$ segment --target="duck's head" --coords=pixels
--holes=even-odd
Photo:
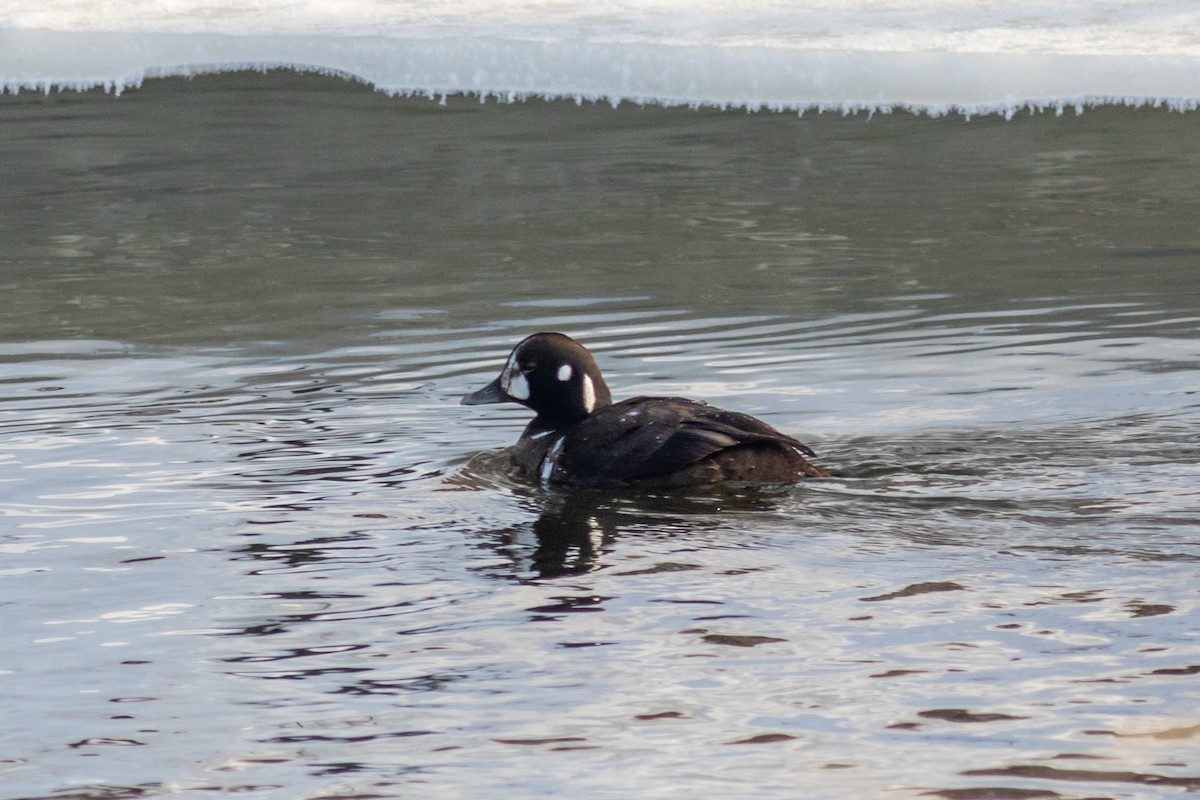
[[[597,409],[612,404],[611,394],[593,357],[581,344],[561,333],[542,332],[533,334],[519,343],[510,354],[499,376],[483,388],[464,397],[461,402],[466,405],[514,402],[525,406],[536,412],[535,426],[540,429],[557,429],[581,421]]]

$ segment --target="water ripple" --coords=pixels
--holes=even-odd
[[[275,74],[147,83],[133,99],[82,94],[0,97],[20,136],[0,138],[0,169],[38,164],[37,183],[1,181],[5,281],[0,318],[0,607],[4,607],[5,783],[13,797],[157,797],[200,792],[280,796],[437,796],[710,797],[811,797],[1166,795],[1196,790],[1196,717],[1186,700],[1200,668],[1194,582],[1200,547],[1194,190],[1195,116],[1092,110],[1082,117],[980,120],[753,115],[532,103],[511,106],[403,101],[337,82]],[[494,376],[515,341],[540,328],[561,329],[592,346],[617,396],[679,393],[756,414],[810,442],[834,477],[793,486],[634,493],[545,490],[514,475],[503,452],[530,416],[518,407],[462,408],[457,398]]]

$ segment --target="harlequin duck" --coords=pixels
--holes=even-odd
[[[740,482],[780,483],[829,474],[803,458],[815,454],[808,446],[745,414],[717,409],[702,402],[670,397],[637,397],[614,404],[609,390],[592,355],[581,344],[563,334],[543,332],[531,335],[515,346],[497,379],[461,400],[464,405],[516,402],[537,413],[511,451],[512,460],[522,471],[544,483],[596,487],[670,487],[731,481]]]

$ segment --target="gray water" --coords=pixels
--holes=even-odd
[[[14,798],[250,797],[898,798],[1171,797],[1200,791],[1200,445],[1200,204],[1200,115],[1141,108],[995,118],[743,114],[677,109],[390,98],[336,79],[276,73],[155,81],[119,97],[77,93],[0,96],[0,796]],[[758,415],[809,443],[835,477],[788,487],[660,493],[567,492],[527,485],[507,471],[499,449],[515,440],[526,417],[518,407],[461,408],[458,397],[493,377],[513,342],[543,328],[564,331],[592,346],[616,395],[683,394]]]

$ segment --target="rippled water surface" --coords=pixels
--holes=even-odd
[[[134,93],[0,96],[0,678],[0,796],[14,798],[268,797],[1138,798],[1200,793],[1200,446],[1199,115],[1119,109],[1001,119],[796,116],[537,103],[508,105],[392,99],[332,78],[241,74],[150,83]],[[624,494],[544,490],[509,475],[498,449],[515,440],[526,417],[516,407],[461,408],[458,397],[493,377],[512,343],[537,329],[564,330],[592,346],[616,394],[684,394],[755,414],[810,443],[835,477],[791,487]]]

